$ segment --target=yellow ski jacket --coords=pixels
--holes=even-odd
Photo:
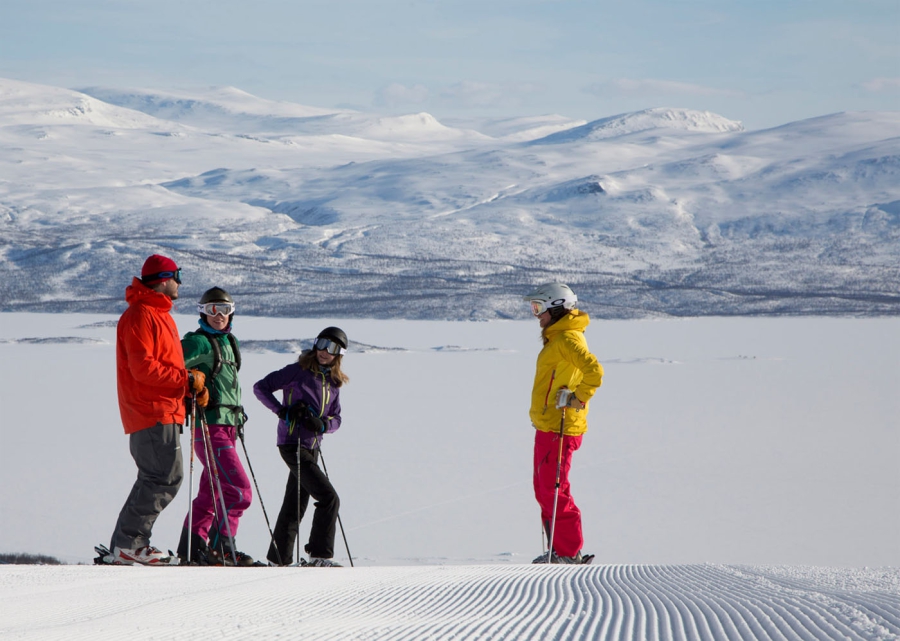
[[[587,430],[588,403],[602,383],[603,369],[595,356],[589,351],[584,332],[590,321],[586,313],[575,309],[555,323],[544,329],[546,343],[538,356],[530,412],[531,421],[536,429],[547,432],[559,432],[562,409],[556,409],[556,397],[560,388],[564,387],[574,391],[576,397],[587,404],[584,409],[566,408],[564,434],[573,436],[584,434]]]

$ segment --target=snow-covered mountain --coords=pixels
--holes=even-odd
[[[653,131],[668,130],[701,133],[718,133],[739,132],[744,130],[741,123],[729,120],[711,112],[654,108],[639,112],[622,114],[605,118],[547,136],[534,142],[537,144],[557,144],[576,141],[597,141]]]
[[[237,135],[253,133],[276,139],[286,136],[347,136],[369,140],[404,141],[482,138],[477,132],[446,127],[429,114],[423,113],[392,117],[385,117],[348,110],[331,110],[262,99],[232,87],[215,87],[203,92],[163,92],[143,90],[126,92],[103,88],[84,88],[82,92],[106,102],[152,115],[158,118],[191,125],[204,130],[227,131]]]
[[[123,288],[149,253],[171,254],[185,269],[184,295],[193,296],[215,282],[243,297],[245,310],[261,314],[449,318],[522,317],[526,312],[518,296],[535,282],[562,278],[574,286],[587,310],[600,317],[726,314],[898,314],[900,299],[900,112],[833,114],[762,131],[745,131],[740,123],[712,113],[679,109],[653,109],[585,122],[550,116],[448,126],[428,114],[389,117],[264,100],[232,88],[172,92],[91,88],[80,92],[0,79],[0,310],[120,310]]]

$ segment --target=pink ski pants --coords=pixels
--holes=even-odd
[[[579,436],[564,436],[560,469],[560,483],[553,548],[557,555],[571,557],[581,551],[583,544],[581,513],[572,496],[568,477],[571,466],[573,452],[580,447],[583,438]],[[535,496],[541,509],[541,518],[549,539],[554,502],[557,464],[559,457],[559,434],[535,430],[534,459],[534,475],[533,479]]]
[[[239,521],[245,510],[250,506],[252,498],[251,484],[239,458],[236,448],[236,427],[224,425],[209,425],[210,439],[227,510],[231,536],[237,535]],[[207,540],[211,530],[215,525],[222,536],[227,537],[230,531],[222,525],[214,522],[216,512],[222,510],[218,495],[218,487],[215,488],[215,495],[211,494],[210,473],[202,432],[199,427],[195,429],[194,446],[196,455],[203,466],[197,497],[193,501],[193,532]],[[187,516],[183,526],[188,527]],[[215,476],[212,481],[215,486]]]

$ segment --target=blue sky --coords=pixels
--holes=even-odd
[[[757,129],[842,110],[900,110],[900,0],[631,0],[611,3],[604,0],[253,0],[1,0],[0,5],[0,76],[71,88],[96,85],[166,89],[216,85],[231,85],[260,96],[322,107],[344,107],[389,113],[428,112],[445,121],[469,117],[556,114],[589,120],[650,107],[681,107],[713,111]]]

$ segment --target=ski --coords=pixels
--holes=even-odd
[[[325,567],[335,567],[342,568],[342,565],[332,561],[328,560],[319,559],[314,561],[309,561],[301,559],[298,567],[312,568]]]
[[[250,560],[250,563],[246,562],[247,557],[240,552],[237,553],[238,558],[238,562],[237,566],[235,564],[231,553],[226,553],[223,558],[222,554],[216,550],[212,550],[206,559],[206,563],[209,567],[269,567],[267,563],[257,560]]]
[[[117,559],[107,546],[101,544],[94,547],[95,552],[99,555],[93,559],[95,565],[129,566],[130,565],[144,565],[152,567],[159,566],[163,566],[170,567],[179,565],[179,560],[175,554],[169,549],[168,556],[158,562],[150,564],[144,564],[137,562],[129,564]]]
[[[98,556],[94,558],[94,564],[97,565],[125,565],[124,564],[116,562],[111,552],[106,546],[101,544],[94,547],[94,549]]]
[[[582,554],[580,562],[570,558],[566,561],[561,561],[554,552],[550,561],[550,565],[591,565],[595,557],[595,554]],[[544,552],[541,556],[536,558],[531,564],[548,564],[548,552]]]

